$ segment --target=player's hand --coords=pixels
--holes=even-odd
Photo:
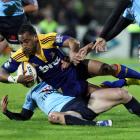
[[[3,97],[1,101],[1,104],[2,112],[5,113],[7,109],[8,101],[8,95],[7,95]]]
[[[94,45],[92,41],[91,43],[87,44],[87,45],[80,49],[79,50],[77,54],[77,56],[81,59],[79,60],[84,60],[86,56],[92,49]]]
[[[61,60],[61,70],[67,69],[69,67],[71,63],[67,61],[63,60]]]
[[[97,38],[95,43],[93,47],[92,46],[92,50],[95,50],[96,53],[100,52],[104,52],[108,50],[107,49],[106,40],[100,37],[98,38]]]
[[[34,77],[31,75],[19,75],[18,80],[17,78],[17,83],[20,83],[24,85],[34,82]]]
[[[74,64],[75,65],[79,64],[81,60],[81,56],[76,52],[70,51],[69,55],[70,59],[70,62]]]

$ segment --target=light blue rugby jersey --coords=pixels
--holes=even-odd
[[[10,0],[6,2],[4,2],[1,0],[0,1],[0,16],[16,16],[21,15],[25,12],[24,11],[22,4],[22,0]]]
[[[27,94],[24,105],[23,104],[23,108],[33,111],[34,111],[35,108],[38,107],[47,115],[51,112],[60,112],[61,110],[64,106],[66,104],[70,101],[76,97],[65,96],[61,95],[58,91],[52,88],[53,87],[49,85],[44,82],[42,82],[36,86],[30,91]],[[44,89],[48,90],[45,92],[43,92]]]
[[[127,18],[131,20],[135,20],[133,21],[140,25],[140,0],[131,0],[132,4],[127,8],[126,9],[123,14],[123,17]]]

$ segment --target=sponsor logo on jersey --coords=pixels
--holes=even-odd
[[[39,66],[40,71],[43,73],[45,73],[50,69],[54,68],[54,66],[58,65],[61,60],[59,57],[56,57],[56,58],[53,62],[48,64],[44,66]]]

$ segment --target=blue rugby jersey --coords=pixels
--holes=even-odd
[[[1,0],[0,1],[0,16],[18,16],[24,14],[24,11],[22,3],[23,2],[26,4],[32,4],[36,6],[38,6],[37,0],[11,0],[4,2]]]
[[[123,14],[123,17],[127,18],[131,20],[135,20],[133,21],[140,25],[140,0],[131,0],[131,3],[128,7],[128,9],[127,7]]]
[[[22,0],[10,0],[6,2],[4,2],[1,0],[0,1],[0,16],[16,16],[21,15],[25,12],[24,11],[22,4]]]
[[[73,99],[74,99],[74,97],[64,96],[62,95],[56,90],[51,86],[45,83],[46,82],[41,82],[41,83],[34,87],[31,91],[27,93],[26,98],[24,103],[23,108],[29,110],[34,111],[36,107],[38,107],[47,115],[51,112],[60,112],[61,110],[64,106],[66,104]],[[45,89],[45,93],[44,91]]]

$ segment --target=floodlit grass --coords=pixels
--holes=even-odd
[[[101,115],[97,118],[99,120],[104,119],[112,119],[113,121],[113,127],[93,127],[85,126],[87,127],[77,126],[68,126],[52,125],[47,122],[47,118],[41,111],[37,110],[31,120],[23,122],[21,121],[12,121],[7,118],[1,113],[0,114],[0,140],[63,140],[99,140],[113,140],[117,139],[122,140],[139,140],[140,134],[140,118],[136,116],[129,113],[124,107],[120,105],[109,111]],[[0,99],[5,95],[9,95],[9,110],[18,112],[21,110],[25,95],[28,90],[28,89],[22,86],[23,85],[6,84],[0,83]],[[137,60],[117,60],[117,63],[121,63],[125,64],[130,67],[134,68],[138,70],[140,69],[140,65],[138,64]],[[132,87],[128,87],[129,92],[131,92],[134,96],[140,100],[140,87],[138,86],[130,86]],[[113,80],[113,78],[109,76],[105,77],[99,77],[90,79],[90,82],[99,83],[105,80]],[[105,62],[112,63],[116,63],[116,59],[113,60],[109,59],[110,60],[105,60]],[[0,58],[0,62],[4,61],[5,58]]]

